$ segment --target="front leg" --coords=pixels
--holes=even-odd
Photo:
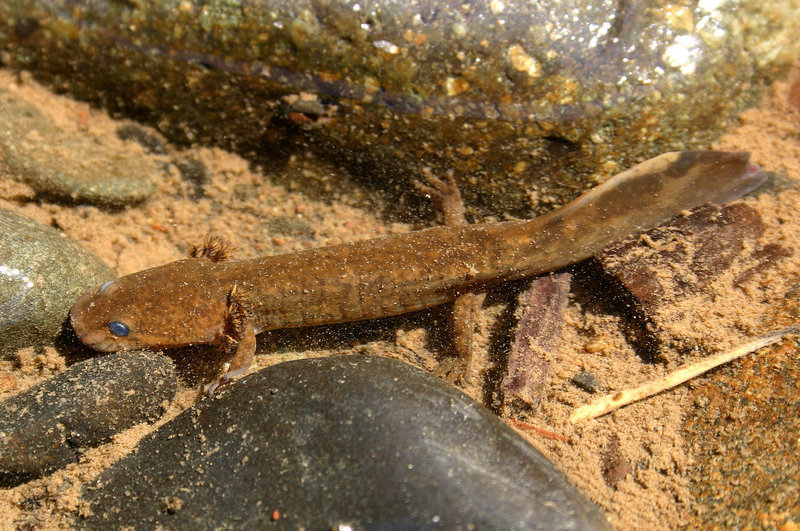
[[[437,208],[441,211],[443,218],[443,225],[451,227],[466,225],[467,223],[463,201],[457,184],[454,178],[452,169],[447,172],[444,180],[435,176],[428,167],[422,169],[421,174],[426,182],[414,181],[414,185],[419,191],[432,200]]]
[[[206,385],[205,390],[209,396],[213,395],[216,389],[244,373],[252,365],[256,346],[255,330],[252,320],[252,314],[244,298],[239,294],[237,284],[234,284],[229,293],[223,327],[219,340],[220,347],[229,359],[225,372],[218,378]]]

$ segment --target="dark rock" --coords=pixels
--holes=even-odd
[[[174,396],[177,384],[172,362],[163,355],[143,351],[112,354],[75,364],[63,373],[0,403],[0,486],[11,486],[45,475],[79,459],[82,450],[108,441],[113,435],[139,423],[158,419]]]
[[[121,526],[183,528],[254,528],[270,524],[274,510],[280,513],[278,523],[287,528],[330,529],[343,524],[358,529],[368,528],[589,529],[607,528],[603,515],[571,486],[561,472],[487,409],[439,380],[398,361],[379,357],[345,356],[289,362],[272,366],[223,389],[219,395],[195,406],[141,441],[136,452],[117,462],[82,492],[92,514],[78,525],[95,529]]]
[[[577,387],[589,393],[596,393],[600,387],[600,383],[594,375],[590,372],[585,370],[581,370],[573,376],[572,381]]]
[[[172,142],[221,144],[245,154],[275,154],[313,147],[361,170],[361,178],[390,192],[409,189],[396,183],[416,177],[424,165],[441,174],[454,167],[468,205],[491,212],[542,210],[586,188],[587,183],[662,152],[706,147],[764,85],[800,54],[800,14],[796,2],[697,2],[688,6],[635,0],[620,2],[568,1],[494,2],[369,0],[357,3],[267,0],[242,4],[221,1],[129,2],[74,0],[0,2],[0,46],[5,50],[4,61],[82,99],[99,102],[158,127]],[[540,198],[531,205],[531,191]]]
[[[209,183],[208,167],[201,161],[190,157],[184,159],[175,161],[176,166],[180,172],[183,179],[192,185],[195,188],[191,196],[195,199],[201,199],[205,194],[204,186]]]
[[[9,210],[0,209],[0,358],[7,357],[21,347],[53,345],[73,302],[86,290],[114,278],[114,273],[98,259],[77,244],[67,239],[58,231]]]
[[[296,217],[288,216],[275,216],[267,220],[267,229],[270,234],[275,234],[306,239],[310,239],[314,237],[316,233],[315,228],[308,223]]]
[[[167,151],[165,142],[161,137],[138,124],[134,123],[128,123],[122,125],[117,128],[117,137],[123,140],[130,140],[135,142],[145,148],[148,152],[156,154],[165,154]]]
[[[158,166],[149,159],[139,154],[121,151],[92,137],[63,130],[32,106],[15,97],[10,92],[0,91],[0,119],[4,125],[0,130],[0,161],[10,175],[26,183],[40,196],[60,201],[116,206],[131,204],[141,201],[152,195],[154,188],[152,177],[159,174]]]

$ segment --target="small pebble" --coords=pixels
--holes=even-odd
[[[160,136],[136,123],[132,122],[119,126],[116,131],[118,139],[125,140],[130,140],[139,144],[151,153],[160,154],[164,154],[167,152],[166,143]]]
[[[192,194],[192,198],[197,200],[205,196],[204,186],[210,182],[207,166],[201,161],[190,157],[181,160],[177,160],[175,164],[184,180],[192,185],[194,189]]]
[[[603,337],[595,337],[590,340],[585,344],[584,348],[586,352],[591,353],[597,353],[602,351],[608,348],[608,345]]]
[[[44,382],[0,403],[0,486],[10,487],[31,479],[43,476],[79,459],[83,449],[96,446],[109,440],[113,435],[142,422],[153,422],[163,414],[165,404],[169,404],[176,393],[177,382],[172,362],[163,355],[143,351],[111,354],[77,363],[67,370]]]
[[[600,386],[600,383],[594,375],[590,371],[582,370],[573,376],[572,381],[577,387],[589,393],[593,394],[597,392]]]

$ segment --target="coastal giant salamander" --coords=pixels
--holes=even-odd
[[[536,219],[456,226],[442,226],[414,232],[248,260],[227,259],[223,244],[213,238],[192,253],[192,257],[122,277],[85,293],[71,309],[71,325],[80,340],[94,350],[105,352],[146,348],[171,348],[214,343],[230,357],[229,371],[221,378],[228,380],[250,366],[256,346],[255,335],[266,330],[364,320],[410,312],[452,301],[464,293],[481,291],[494,284],[548,272],[593,256],[610,244],[636,232],[652,228],[685,211],[705,203],[722,203],[735,199],[761,183],[766,175],[749,162],[749,154],[736,152],[692,151],[663,154],[613,177],[564,206]]]

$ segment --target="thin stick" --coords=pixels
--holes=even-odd
[[[775,343],[787,334],[800,334],[800,327],[793,326],[768,333],[729,351],[720,353],[679,369],[665,376],[642,385],[636,388],[619,391],[605,396],[589,404],[580,407],[574,410],[569,419],[573,423],[595,418],[604,415],[630,403],[652,396],[662,391],[676,386],[709,370],[762,348]]]

